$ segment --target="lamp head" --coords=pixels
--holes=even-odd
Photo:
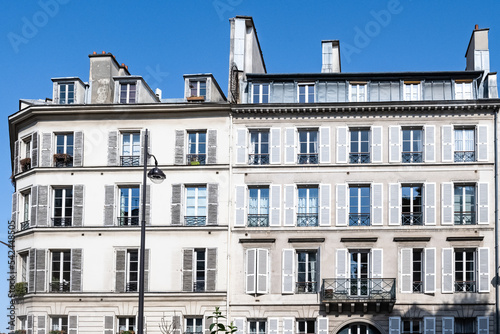
[[[162,183],[166,178],[166,176],[156,165],[154,168],[149,171],[147,175],[151,180],[153,183],[158,184]]]

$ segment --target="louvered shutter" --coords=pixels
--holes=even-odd
[[[284,217],[285,215],[284,225],[287,226],[295,226],[295,219],[296,215],[295,213],[296,207],[295,209],[296,193],[296,186],[294,185],[285,185],[285,197],[284,201],[285,207],[284,211],[285,209]]]
[[[441,200],[442,204],[442,225],[452,225],[453,223],[453,183],[450,183],[446,182],[442,184]]]
[[[401,330],[401,318],[399,317],[389,317],[389,334],[400,334]]]
[[[219,200],[218,195],[219,197],[218,190],[218,184],[214,183],[210,183],[207,185],[208,191],[208,210],[207,225],[218,225],[218,204]]]
[[[488,137],[487,133],[488,127],[485,125],[481,125],[477,126],[477,161],[488,161]]]
[[[192,249],[184,249],[183,252],[183,256],[182,283],[182,287],[183,285],[182,291],[187,292],[192,292],[193,290],[193,258],[194,250]]]
[[[182,218],[181,209],[182,189],[182,185],[180,184],[172,184],[171,210],[171,225],[182,225],[181,216]]]
[[[347,292],[348,286],[348,249],[337,249],[336,254],[336,264],[335,269],[337,280],[336,292],[343,293]]]
[[[82,131],[78,131],[74,133],[74,149],[73,166],[75,167],[79,167],[83,166],[84,150],[84,142],[83,133]]]
[[[400,162],[401,160],[400,134],[401,131],[399,126],[390,126],[389,131],[389,145],[390,147],[389,162]]]
[[[207,138],[208,136],[207,143],[207,164],[217,164],[217,130],[208,130],[207,133]]]
[[[115,186],[113,185],[105,185],[105,189],[104,210],[104,225],[107,226],[113,226],[115,221],[114,219],[115,217],[115,212],[114,208],[115,200]]]
[[[435,162],[435,126],[433,125],[426,125],[424,128],[424,161],[427,162]]]
[[[209,291],[216,291],[216,281],[217,259],[217,249],[215,248],[208,248],[207,251],[207,260],[206,281],[206,290]]]
[[[127,252],[124,250],[116,250],[116,254],[115,275],[115,291],[118,292],[125,292],[126,290],[126,270]]]
[[[49,187],[47,186],[40,186],[39,184],[38,189],[38,197],[37,195],[38,205],[37,220],[36,225],[39,226],[47,226],[48,224],[48,195]]]
[[[424,200],[425,204],[424,219],[424,225],[436,225],[436,183],[425,183],[424,188]]]
[[[32,293],[35,292],[36,272],[36,249],[29,249],[29,256],[28,254],[29,260],[28,289],[28,293]]]
[[[108,134],[108,144],[107,161],[107,165],[110,166],[118,166],[120,161],[119,156],[119,151],[118,153],[119,148],[118,139],[119,135],[118,131],[110,131]]]
[[[38,186],[35,186],[31,187],[31,204],[30,223],[30,227],[32,227],[36,226],[37,222],[38,210]]]
[[[268,280],[269,272],[268,253],[268,249],[257,249],[256,254],[257,259],[256,272],[257,276],[256,280],[257,284],[256,292],[260,294],[264,294],[268,293]]]
[[[348,136],[349,132],[347,127],[337,127],[337,163],[347,163],[348,161]]]
[[[82,249],[72,249],[71,252],[71,291],[74,292],[81,292],[82,290]]]
[[[389,225],[400,225],[401,223],[401,212],[400,197],[401,199],[400,192],[400,185],[396,183],[394,184],[389,184]]]
[[[12,195],[12,208],[11,217],[11,221],[14,222],[16,227],[18,228],[20,227],[18,223],[18,213],[17,215],[18,209],[18,193],[16,192],[15,191]]]
[[[144,291],[148,292],[149,290],[149,277],[150,257],[150,249],[145,249],[144,260]]]
[[[73,209],[72,226],[82,226],[83,224],[83,212],[84,190],[84,185],[74,185],[73,188]]]
[[[489,332],[489,317],[481,316],[482,317],[477,317],[477,323],[478,327],[477,334],[488,334]]]
[[[52,165],[52,153],[51,155],[52,148],[51,150],[52,144],[52,134],[50,133],[42,133],[41,158],[41,167],[51,167]]]
[[[283,318],[283,334],[294,334],[294,318]]]
[[[425,248],[424,251],[424,293],[434,293],[436,290],[436,248]]]
[[[292,164],[296,163],[296,129],[294,128],[286,128],[285,131],[285,163],[288,164]]]
[[[104,334],[114,334],[114,316],[104,316]]]
[[[329,184],[319,184],[320,200],[319,223],[320,226],[331,226],[331,185]]]
[[[78,334],[78,316],[74,315],[72,316],[68,316],[68,334]]]
[[[401,293],[412,293],[413,289],[412,284],[413,284],[412,279],[413,251],[411,248],[402,248],[401,251]]]
[[[347,193],[348,189],[347,184],[337,184],[336,189],[336,226],[348,226],[348,210]]]
[[[372,162],[375,163],[381,163],[382,161],[382,127],[378,126],[373,126],[371,129],[371,140]]]
[[[375,285],[374,289],[381,289],[382,285],[383,271],[383,250],[381,249],[372,249],[371,251],[372,263],[372,276],[374,287]]]
[[[47,251],[44,249],[36,249],[36,260],[35,258],[36,264],[35,263],[36,269],[36,283],[35,281],[36,292],[45,292],[46,290],[46,255]]]
[[[235,226],[238,227],[244,227],[246,224],[247,219],[246,214],[246,206],[247,190],[246,186],[236,186],[235,189],[235,210],[236,208],[235,217]]]
[[[20,146],[21,140],[18,140],[14,142],[14,151],[13,170],[13,174],[16,175],[20,172]]]
[[[329,324],[328,317],[318,317],[317,319],[318,329],[317,333],[320,334],[328,334],[329,332]]]
[[[424,334],[434,334],[435,332],[435,317],[424,317]]]
[[[37,334],[45,334],[46,332],[46,316],[44,315],[40,316],[37,316]]]
[[[257,259],[256,252],[257,254],[257,249],[247,249],[246,252],[246,281],[245,279],[246,293],[248,294],[252,294],[256,293],[256,267]]]
[[[146,225],[151,225],[151,187],[150,185],[146,185],[146,205],[145,209],[146,209],[145,215],[145,219]],[[141,184],[139,188],[140,188],[139,193],[140,191],[140,201],[141,205],[139,207],[139,218],[141,221],[141,225],[142,223],[142,204],[143,202],[142,197],[144,193],[143,190],[143,185]]]
[[[174,164],[177,165],[183,165],[184,163],[184,159],[185,153],[184,155],[185,137],[185,131],[183,130],[176,130],[175,133],[175,145]]]
[[[39,156],[38,141],[39,143],[38,132],[34,132],[31,136],[31,167],[34,168],[38,167],[39,163],[39,159],[38,158]]]
[[[237,334],[245,334],[246,323],[246,319],[241,317],[238,317],[233,319],[234,325],[237,329],[234,333]]]
[[[279,128],[271,128],[270,133],[270,164],[280,164],[281,162],[281,129]]]
[[[281,224],[281,190],[281,186],[279,185],[271,185],[270,188],[270,201],[269,199],[270,207],[270,218],[269,225],[272,226],[280,226]]]
[[[295,251],[292,249],[283,249],[282,258],[282,294],[294,294],[294,270],[295,258],[294,260]]]
[[[237,129],[236,132],[237,139],[236,140],[236,164],[246,164],[248,160],[247,159],[247,129]]]
[[[142,130],[140,133],[140,140],[141,144],[140,159],[139,165],[142,166],[144,165],[144,159],[145,149],[144,151],[145,145],[147,145],[148,153],[151,152],[152,152],[151,147],[151,132],[148,131],[148,141],[149,142],[145,143],[145,138],[146,130]],[[150,157],[148,157],[147,164],[149,164]]]
[[[490,292],[489,257],[489,247],[479,247],[478,250],[478,292]]]
[[[442,251],[442,293],[453,293],[453,284],[454,280],[453,273],[453,248],[443,248]]]
[[[33,334],[34,320],[34,316],[32,315],[28,315],[27,318],[27,334]]]
[[[454,318],[452,317],[443,317],[442,320],[442,333],[445,334],[454,334]]]
[[[279,334],[279,318],[269,318],[267,319],[268,327],[268,334]]]
[[[331,162],[330,141],[330,127],[320,127],[319,130],[319,162],[322,163],[329,163]]]
[[[477,187],[478,191],[478,224],[489,224],[489,208],[488,204],[489,202],[489,198],[488,183],[478,183]]]
[[[372,211],[372,225],[377,226],[383,225],[383,184],[379,183],[375,183],[373,184],[372,185],[372,192],[373,192],[371,197]]]
[[[441,131],[442,129],[442,162],[452,162],[453,160],[453,127],[448,125],[443,125]]]

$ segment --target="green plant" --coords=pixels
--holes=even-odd
[[[49,334],[65,334],[67,333],[63,330],[53,330],[49,331]]]
[[[65,162],[66,163],[72,161],[72,156],[68,154],[62,153],[57,153],[53,155],[54,162],[61,161]]]
[[[26,330],[16,330],[15,329],[14,334],[26,334]]]
[[[120,334],[134,334],[136,333],[132,330],[124,330],[120,331]]]
[[[191,161],[190,164],[193,165],[200,165],[200,161]]]
[[[14,296],[17,297],[23,297],[27,292],[27,282],[19,282],[14,284]]]
[[[220,312],[219,307],[216,307],[214,313],[213,311],[214,316],[209,316],[208,319],[214,319],[214,322],[210,325],[209,329],[211,334],[216,334],[221,333],[228,334],[233,333],[237,331],[237,327],[233,325],[233,322],[226,326],[218,321],[221,319],[226,319],[226,317],[222,315],[222,312]]]

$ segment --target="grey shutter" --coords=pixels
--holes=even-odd
[[[436,248],[424,248],[424,266],[425,264],[424,273],[424,289],[425,293],[434,293],[436,289]]]
[[[72,249],[71,252],[71,291],[74,292],[81,292],[82,290],[82,249]]]
[[[50,133],[42,133],[41,155],[41,167],[50,167],[52,164],[51,148],[52,144],[52,134]]]
[[[348,278],[348,249],[337,249],[336,254],[336,260],[335,271],[337,279],[337,286],[335,286],[336,293],[346,293],[349,285],[347,278]]]
[[[184,249],[183,252],[183,258],[182,281],[182,291],[187,292],[192,292],[193,290],[193,256],[194,250],[192,249]]]
[[[283,102],[286,103],[296,103],[297,101],[295,95],[296,97],[295,91],[296,91],[294,82],[285,82],[284,85],[284,97]]]
[[[389,131],[389,143],[390,147],[389,162],[400,162],[401,153],[399,152],[401,151],[400,144],[400,127],[398,126],[390,126]]]
[[[28,289],[28,293],[32,293],[35,292],[36,272],[36,260],[35,262],[36,254],[36,249],[29,249],[29,256],[28,254],[29,260]]]
[[[116,224],[114,224],[115,218],[114,220],[115,212],[114,208],[115,198],[114,200],[115,194],[115,186],[113,185],[105,185],[105,189],[104,210],[104,225],[107,226],[112,226]]]
[[[454,334],[454,318],[452,317],[443,317],[442,320],[442,334]]]
[[[318,329],[317,333],[320,334],[328,334],[329,332],[329,324],[328,317],[318,317],[317,319]]]
[[[256,276],[257,274],[256,281],[257,283],[256,292],[262,294],[266,294],[268,291],[268,278],[269,274],[268,253],[268,249],[257,249],[256,252],[257,263],[256,268]]]
[[[477,161],[488,161],[488,137],[487,133],[488,127],[485,125],[481,125],[477,126]]]
[[[424,188],[424,199],[425,207],[424,216],[425,214],[424,221],[424,225],[436,225],[436,183],[425,183]]]
[[[114,334],[114,316],[104,316],[104,334]]]
[[[424,334],[434,334],[435,332],[435,317],[424,317]]]
[[[240,227],[244,227],[246,222],[246,204],[245,206],[246,198],[246,187],[244,186],[236,186],[235,189],[235,210],[236,208],[235,217],[235,226]]]
[[[34,320],[34,316],[32,315],[28,315],[27,318],[27,334],[33,334]]]
[[[208,212],[207,223],[209,225],[218,225],[218,191],[218,184],[212,183],[211,183],[207,185],[208,191],[208,209],[207,214]]]
[[[295,202],[296,186],[294,185],[285,185],[285,196],[284,203],[285,207],[284,210],[285,210],[284,217],[285,217],[284,224],[286,226],[295,226]]]
[[[296,129],[294,128],[286,128],[285,131],[285,163],[288,164],[294,164],[296,161]]]
[[[337,184],[336,189],[336,211],[337,215],[336,220],[336,226],[348,226],[348,212],[347,193],[348,189],[347,184]]]
[[[124,250],[116,250],[116,255],[115,278],[115,291],[118,292],[125,292],[126,290],[126,270],[127,252]]]
[[[14,144],[14,152],[13,171],[14,175],[18,174],[19,173],[20,165],[20,144],[21,140],[17,140]]]
[[[331,162],[330,143],[330,127],[320,127],[319,130],[319,162],[322,163],[329,163]]]
[[[78,332],[78,316],[74,315],[76,316],[68,316],[68,334],[77,334]]]
[[[381,279],[383,276],[383,250],[381,249],[373,249],[371,250],[372,260],[372,279],[379,278]]]
[[[283,318],[283,329],[282,334],[292,334],[295,332],[294,329],[294,318],[290,318],[286,317],[288,318]]]
[[[151,186],[147,184],[146,189],[146,209],[145,218],[146,226],[151,224]],[[141,221],[141,225],[142,223],[142,202],[143,190],[143,186],[141,183],[140,188],[140,199],[139,214],[139,218]]]
[[[32,227],[36,226],[37,222],[38,208],[38,186],[35,186],[31,187],[31,212],[30,223],[30,227]]]
[[[478,191],[478,224],[489,224],[489,219],[488,200],[489,194],[488,187],[488,183],[478,183],[477,187]]]
[[[206,279],[206,291],[216,291],[216,282],[217,260],[217,249],[215,248],[208,248],[207,251],[207,258]]]
[[[234,324],[237,328],[237,330],[233,333],[238,334],[245,334],[245,321],[246,319],[241,317],[233,318]]]
[[[413,252],[411,248],[402,248],[401,251],[401,293],[412,293],[413,289],[412,288],[412,265],[413,263],[412,258]]]
[[[39,184],[38,189],[37,203],[38,205],[37,220],[36,225],[39,226],[47,226],[48,224],[48,190],[49,190],[48,186],[40,186]]]
[[[371,137],[372,144],[371,142],[372,154],[372,162],[377,163],[381,163],[382,161],[382,127],[380,126],[373,126],[371,129]]]
[[[383,184],[379,183],[376,183],[372,184],[372,194],[371,198],[372,206],[372,225],[377,226],[383,225]]]
[[[280,226],[281,224],[280,216],[281,212],[280,210],[281,206],[281,186],[279,185],[271,185],[270,188],[270,197],[271,197],[269,201],[270,205],[270,209],[269,226]]]
[[[389,334],[400,334],[401,330],[401,318],[399,317],[389,317]]]
[[[485,247],[479,247],[478,250],[478,292],[490,292],[489,265],[489,248]]]
[[[452,162],[453,160],[453,127],[448,125],[444,125],[446,126],[442,126],[442,162]]]
[[[171,225],[181,225],[181,205],[182,189],[182,185],[180,184],[172,184],[172,188],[171,209]]]
[[[145,151],[144,153],[145,143],[145,135],[146,131],[144,130],[142,130],[140,134],[141,147],[140,160],[139,165],[142,166],[144,165],[144,157]],[[148,153],[152,152],[151,151],[151,132],[148,132],[148,144],[147,142]],[[149,163],[150,157],[148,157],[148,159],[147,163]]]
[[[31,137],[31,167],[33,168],[38,167],[38,158],[39,154],[38,153],[38,132],[34,132]]]
[[[237,129],[236,132],[237,139],[236,140],[236,164],[246,164],[248,160],[247,159],[247,129]]]
[[[279,318],[268,318],[268,334],[279,334]]]
[[[453,248],[443,248],[442,251],[442,293],[453,293],[453,283],[454,279],[453,274]]]
[[[401,218],[400,209],[401,208],[400,203],[400,185],[396,183],[394,184],[389,184],[389,225],[400,225]]]
[[[119,164],[119,154],[118,149],[119,151],[118,138],[118,131],[110,131],[108,134],[108,146],[107,161],[107,165],[110,166],[118,166]]]
[[[18,206],[17,201],[18,203],[18,193],[16,192],[15,191],[12,195],[12,205],[11,220],[17,228],[18,229],[20,228],[17,217]]]
[[[292,249],[283,249],[282,256],[282,294],[294,294],[294,275],[295,251]]]
[[[144,270],[145,268],[144,277],[144,291],[148,292],[149,290],[149,276],[150,258],[150,249],[145,249],[144,260]]]
[[[257,249],[246,249],[246,258],[245,265],[246,263],[245,282],[245,289],[247,294],[256,294],[256,277]]]
[[[73,209],[72,226],[82,226],[83,224],[83,211],[84,189],[84,185],[74,185],[73,188]]]
[[[37,262],[35,263],[36,269],[36,274],[35,291],[38,292],[45,292],[45,288],[46,282],[45,283],[46,271],[46,250],[44,249],[36,249],[35,261]]]
[[[488,334],[489,332],[489,317],[485,316],[480,316],[482,317],[477,317],[477,321],[478,327],[477,334]]]
[[[319,226],[331,226],[331,184],[320,184],[319,187],[320,198],[319,219]]]
[[[270,164],[280,164],[281,162],[281,129],[279,128],[271,128],[270,133]]]
[[[185,135],[185,131],[183,130],[176,130],[175,133],[175,145],[174,164],[177,165],[182,165],[184,164],[184,160],[185,154],[184,155]]]
[[[284,89],[284,84],[280,82],[281,83],[277,83],[275,81],[272,85],[272,92],[273,92],[270,97],[270,102],[273,103],[283,103]]]
[[[82,131],[78,131],[74,133],[74,149],[73,166],[75,167],[79,167],[83,166],[83,160],[84,144],[83,133]]]
[[[208,130],[207,133],[208,140],[207,155],[207,164],[216,164],[217,162],[217,130]]]
[[[37,316],[37,334],[45,334],[46,330],[46,316],[42,315],[43,316]]]
[[[348,138],[349,132],[347,127],[337,127],[337,163],[347,163],[348,161]]]
[[[442,191],[441,196],[442,196],[441,200],[442,204],[442,225],[449,225],[453,224],[453,183],[451,183],[445,182],[447,183],[442,183]]]
[[[433,125],[428,125],[424,127],[425,137],[424,145],[425,145],[424,153],[425,155],[424,161],[427,162],[435,162],[435,126]]]

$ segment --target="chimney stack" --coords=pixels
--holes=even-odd
[[[322,43],[322,66],[321,73],[341,73],[340,51],[339,40],[323,40]]]
[[[489,72],[490,70],[489,49],[488,44],[488,34],[489,30],[488,28],[480,29],[477,24],[476,24],[471,36],[467,51],[465,56],[466,58],[466,71],[484,71]]]

